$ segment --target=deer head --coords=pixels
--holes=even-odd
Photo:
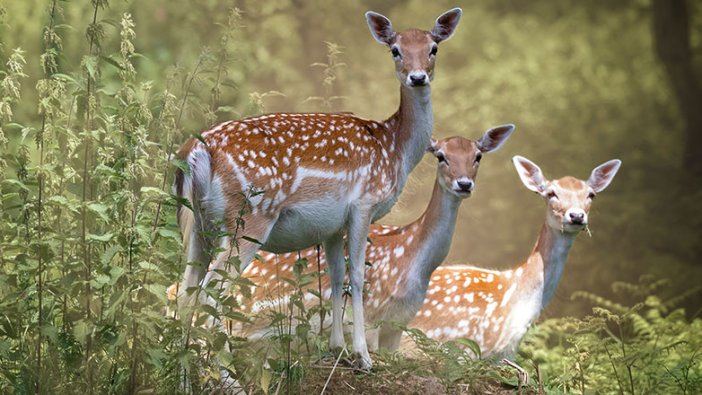
[[[576,233],[586,229],[588,222],[588,215],[592,201],[598,193],[604,190],[610,183],[616,174],[621,164],[620,160],[611,160],[595,168],[586,182],[570,176],[551,181],[546,180],[541,170],[536,164],[521,156],[514,156],[513,161],[521,180],[526,187],[542,196],[548,204],[547,221],[550,228],[566,233]]]
[[[415,29],[410,29],[403,32],[395,32],[389,19],[381,14],[369,11],[365,14],[372,35],[380,43],[389,46],[395,63],[397,77],[404,86],[413,87],[428,85],[433,78],[434,67],[439,43],[450,38],[457,26],[462,14],[461,8],[454,8],[439,16],[431,32]]]
[[[509,124],[489,129],[479,140],[474,141],[460,137],[451,137],[437,141],[432,139],[428,151],[438,159],[439,164],[437,177],[442,188],[447,191],[461,198],[465,198],[471,196],[481,160],[483,154],[495,151],[510,137],[515,128],[514,125]]]

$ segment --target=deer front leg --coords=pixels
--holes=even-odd
[[[365,334],[364,306],[363,301],[363,292],[365,269],[365,253],[367,236],[370,224],[370,210],[359,206],[355,206],[350,210],[348,232],[348,246],[350,261],[350,278],[352,298],[353,318],[353,351],[360,356],[360,362],[361,368],[369,370],[372,368],[372,361],[368,352]]]
[[[343,302],[342,295],[345,272],[344,247],[343,234],[339,233],[324,242],[324,249],[330,273],[332,295],[332,324],[330,342],[330,349],[341,349],[345,348],[342,317],[343,315]]]

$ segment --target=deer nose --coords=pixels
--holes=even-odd
[[[575,224],[580,225],[584,224],[585,220],[585,214],[582,212],[571,212],[570,211],[569,216],[571,223]]]
[[[414,72],[409,75],[409,78],[412,85],[422,85],[426,84],[427,80],[427,76],[426,73],[420,72]]]
[[[474,184],[473,180],[467,179],[462,179],[456,181],[458,188],[462,191],[472,191]]]

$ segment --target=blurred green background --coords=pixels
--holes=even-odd
[[[570,301],[571,292],[582,289],[608,296],[612,281],[634,281],[645,272],[671,279],[675,293],[699,284],[702,277],[702,229],[701,122],[694,122],[702,115],[702,3],[697,1],[609,0],[576,1],[518,0],[428,1],[335,1],[271,0],[217,1],[152,0],[112,3],[99,13],[98,20],[106,20],[103,47],[114,53],[119,46],[118,28],[109,24],[130,11],[136,24],[136,50],[143,56],[134,60],[141,81],[152,80],[155,91],[162,91],[169,75],[197,67],[203,49],[220,47],[221,24],[226,24],[230,8],[236,7],[242,12],[231,40],[225,44],[232,54],[226,61],[218,112],[212,113],[206,106],[212,86],[196,79],[192,103],[185,110],[183,139],[215,122],[258,112],[344,110],[372,119],[383,119],[395,111],[400,99],[390,54],[370,37],[363,15],[368,8],[387,15],[399,31],[413,26],[429,30],[438,14],[457,5],[465,11],[456,34],[439,49],[433,92],[436,138],[456,135],[477,138],[490,126],[514,122],[518,129],[506,146],[483,162],[475,195],[463,204],[448,262],[502,269],[516,265],[529,253],[544,217],[544,202],[521,185],[509,159],[515,154],[524,155],[540,165],[549,179],[569,175],[585,179],[596,165],[616,157],[624,163],[612,185],[596,199],[590,216],[592,236],[580,235],[573,249],[559,290],[546,315],[584,314],[590,308],[583,301]],[[24,124],[39,125],[35,84],[42,75],[39,63],[42,28],[47,22],[48,1],[0,1],[0,59],[4,65],[13,49],[21,46],[28,61],[21,99],[14,117]],[[64,47],[59,70],[78,70],[88,45],[84,33],[93,13],[91,1],[65,1],[60,19]],[[427,156],[412,176],[396,208],[380,222],[403,225],[417,217],[429,200],[435,172],[434,159]],[[336,79],[325,82],[324,68],[313,63],[329,63],[327,41],[338,49]],[[118,85],[117,70],[104,69],[100,89],[112,93]],[[688,315],[698,315],[702,306],[699,296],[688,301]]]

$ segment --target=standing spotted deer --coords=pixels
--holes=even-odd
[[[610,184],[622,163],[618,160],[611,160],[595,168],[586,182],[569,176],[548,182],[537,165],[523,157],[515,156],[513,161],[521,180],[527,188],[542,196],[547,202],[546,220],[542,227],[536,244],[526,261],[515,269],[500,272],[465,266],[441,266],[432,275],[427,296],[421,309],[409,326],[423,330],[428,337],[442,341],[463,338],[473,339],[480,345],[483,356],[511,358],[516,351],[520,341],[530,324],[538,318],[540,312],[551,300],[559,283],[570,248],[577,235],[587,228],[589,211],[593,198]]]
[[[514,130],[514,125],[505,125],[489,129],[477,142],[457,136],[433,142],[428,150],[438,159],[438,169],[431,200],[423,215],[413,222],[404,226],[371,225],[369,235],[371,242],[367,247],[366,255],[371,264],[365,275],[368,285],[364,311],[371,327],[380,321],[407,324],[421,307],[432,272],[445,258],[449,250],[459,207],[463,200],[472,195],[482,155],[497,150],[511,135]],[[273,254],[263,254],[264,262],[256,260],[242,273],[255,284],[251,300],[243,305],[246,310],[257,314],[252,324],[233,323],[235,334],[255,339],[271,333],[270,321],[266,315],[261,313],[270,308],[275,309],[287,304],[294,287],[280,278],[294,279],[293,269],[298,256],[294,252],[277,257]],[[390,323],[366,331],[371,350],[380,347],[394,350],[398,348],[402,332]],[[318,254],[314,247],[300,252],[300,256],[308,259],[311,264],[306,269],[307,274],[326,269],[326,260],[321,255],[319,268],[314,264]],[[315,281],[306,286],[307,290],[316,290],[321,287],[323,296],[330,295],[332,291],[328,276],[322,276],[320,285]],[[307,291],[303,302],[308,309],[319,303],[319,299]]]
[[[193,210],[179,209],[179,223],[184,232],[188,232],[188,265],[185,272],[180,300],[192,305],[196,289],[220,282],[225,287],[229,285],[220,273],[228,268],[229,257],[238,255],[244,271],[258,249],[278,253],[301,250],[322,242],[328,260],[332,279],[333,321],[330,345],[334,349],[344,347],[342,324],[342,288],[345,269],[343,233],[347,233],[353,312],[353,351],[360,356],[360,366],[369,369],[372,365],[364,335],[363,288],[366,237],[370,223],[384,216],[395,203],[412,169],[417,165],[429,143],[433,124],[430,90],[438,44],[452,36],[463,12],[457,8],[440,15],[431,32],[414,29],[396,33],[387,17],[370,11],[365,15],[373,37],[390,48],[401,85],[399,110],[387,120],[379,122],[362,119],[349,114],[274,114],[223,123],[203,132],[200,139],[191,139],[179,150],[178,157],[188,162],[190,173],[177,172],[174,188],[177,195],[191,200]],[[239,212],[248,203],[250,207],[243,216],[245,238],[238,239],[235,247],[233,237],[241,236]],[[212,235],[225,231],[231,234],[214,241]],[[215,258],[209,255],[216,244],[222,251]],[[203,298],[206,303],[216,304],[211,298]]]

